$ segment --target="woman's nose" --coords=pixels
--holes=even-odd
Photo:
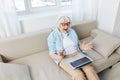
[[[65,29],[69,27],[68,25],[63,26],[65,27]]]

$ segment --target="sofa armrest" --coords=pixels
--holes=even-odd
[[[1,55],[0,58],[0,62],[3,62],[2,59]]]

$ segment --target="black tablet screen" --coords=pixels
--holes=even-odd
[[[82,65],[86,65],[84,63],[88,64],[88,63],[92,62],[86,57],[84,57],[82,58],[77,60],[73,62],[71,62],[71,64],[74,68],[75,67],[79,65],[84,66]]]

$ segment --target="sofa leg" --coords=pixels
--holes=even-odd
[[[108,68],[111,69],[113,67],[111,66]]]

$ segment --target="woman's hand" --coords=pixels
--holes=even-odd
[[[60,61],[63,59],[63,56],[57,55],[57,58],[56,59]]]
[[[61,52],[57,53],[59,54],[53,54],[49,56],[53,59],[56,59],[61,61],[63,58],[64,49],[62,49]]]
[[[94,47],[93,46],[91,43],[87,43],[86,45],[85,40],[80,46],[81,49],[84,50],[90,50]]]
[[[64,49],[62,49],[61,52],[60,51],[58,55],[63,56],[64,52]]]
[[[50,57],[53,59],[60,60],[64,59],[62,58],[64,57],[59,54],[58,55],[56,54],[51,54]]]
[[[62,60],[63,59],[64,49],[62,49],[60,53],[59,51],[58,58],[58,60]]]

